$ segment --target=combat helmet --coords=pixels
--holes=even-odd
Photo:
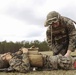
[[[50,25],[54,22],[57,22],[60,18],[61,15],[57,12],[55,11],[50,11],[52,12],[48,13],[46,21],[44,26],[46,27],[46,26]]]

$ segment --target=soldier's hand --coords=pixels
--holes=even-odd
[[[67,50],[67,53],[63,56],[68,57],[69,57],[71,53],[71,50]]]

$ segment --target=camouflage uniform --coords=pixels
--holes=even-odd
[[[9,61],[10,67],[11,68],[15,70],[15,71],[22,72],[26,73],[27,72],[30,70],[30,65],[28,57],[28,54],[24,53],[21,55],[14,55],[12,59]]]
[[[56,56],[48,56],[44,57],[45,61],[44,59],[44,64],[43,69],[50,70],[55,70],[62,69],[67,70],[76,69],[76,66],[75,68],[74,64],[76,61],[76,57],[72,58],[74,57],[67,57],[58,55]]]
[[[48,44],[51,50],[52,48],[54,55],[56,55],[60,53],[60,54],[65,55],[65,54],[67,51],[68,50],[74,51],[75,49],[76,35],[76,30],[74,25],[71,19],[70,19],[66,17],[61,16],[60,14],[54,11],[50,12],[47,16],[47,19],[45,23],[45,26],[48,26],[46,33],[47,39]],[[52,20],[49,19],[52,17],[56,17],[59,16],[58,20],[60,25],[59,27],[53,27],[53,25],[51,29],[51,24]],[[52,41],[51,39],[52,37]]]

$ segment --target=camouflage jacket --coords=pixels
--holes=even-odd
[[[47,41],[49,46],[51,47],[52,44],[52,46],[53,52],[56,53],[60,50],[60,51],[63,56],[66,52],[66,50],[69,50],[74,51],[75,45],[76,34],[76,30],[74,25],[72,21],[69,19],[65,17],[62,17],[61,21],[60,19],[60,26],[56,28],[53,28],[53,26],[51,31],[51,26],[49,26],[46,32]],[[52,35],[52,42],[51,39],[51,35]],[[51,34],[51,33],[52,33],[52,34]]]
[[[16,71],[20,72],[24,72],[25,73],[29,71],[30,67],[29,59],[28,58],[28,54],[24,53],[21,55],[14,55],[13,57],[9,62],[10,68],[14,69]]]

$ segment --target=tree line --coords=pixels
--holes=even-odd
[[[43,41],[41,42],[37,40],[29,42],[30,41],[24,41],[26,40],[19,42],[15,42],[9,41],[11,42],[4,41],[0,42],[0,54],[7,52],[14,52],[18,51],[21,47],[24,47],[29,48],[34,45],[34,46],[39,48],[39,51],[48,51],[49,49],[49,48],[46,41]]]

